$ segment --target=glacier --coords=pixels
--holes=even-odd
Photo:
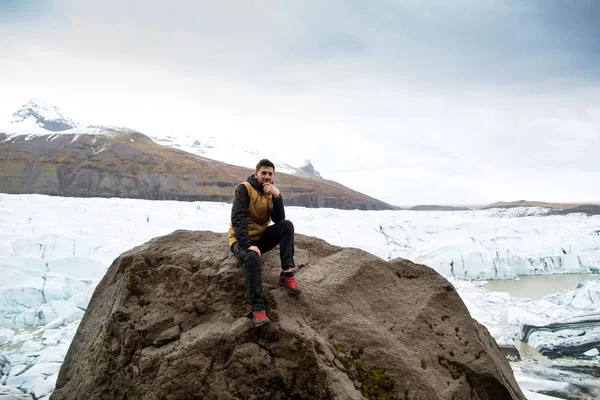
[[[577,390],[577,376],[565,386],[540,376],[539,367],[572,365],[564,358],[552,360],[540,353],[549,346],[563,346],[573,340],[579,340],[578,363],[594,366],[600,365],[600,357],[594,344],[597,340],[596,325],[583,329],[574,323],[599,312],[600,279],[583,282],[568,291],[552,294],[539,299],[515,297],[505,292],[491,292],[483,287],[487,280],[510,279],[525,275],[587,273],[598,273],[600,266],[600,216],[573,214],[562,216],[550,215],[542,208],[527,208],[456,211],[366,211],[286,207],[287,218],[292,220],[298,233],[319,237],[335,245],[360,248],[387,260],[400,257],[428,265],[438,271],[453,283],[474,318],[485,325],[500,345],[512,345],[518,339],[531,349],[532,356],[512,365],[516,376],[529,398],[549,398],[535,392],[545,390]],[[152,238],[180,229],[226,232],[232,206],[226,203],[66,198],[37,195],[0,195],[0,394],[0,398],[47,398],[53,390],[58,371],[95,287],[108,267],[119,254]],[[523,336],[528,327],[555,326],[572,323],[566,330],[537,329]],[[587,383],[587,391],[600,390],[593,383]]]

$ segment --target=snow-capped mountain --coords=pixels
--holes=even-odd
[[[211,136],[201,139],[185,134],[180,135],[169,135],[161,137],[151,135],[151,139],[161,144],[179,149],[208,158],[234,165],[249,168],[254,168],[259,159],[266,158],[272,161],[276,167],[276,171],[291,174],[321,178],[320,173],[315,170],[310,160],[306,160],[297,167],[292,166],[293,163],[279,159],[277,156],[262,151],[257,149],[244,149],[238,144],[226,138]]]
[[[120,133],[127,132],[134,132],[134,130],[128,128],[106,125],[83,125],[66,116],[56,107],[36,99],[32,99],[19,108],[17,112],[13,113],[9,120],[0,122],[0,134],[4,133],[7,137],[4,140],[21,136],[25,136],[28,138],[39,136],[49,136],[49,139],[57,137],[58,135],[81,134],[86,134],[110,136]]]
[[[259,159],[272,158],[278,172],[288,172],[278,180],[279,187],[286,192],[286,204],[308,207],[329,207],[347,209],[394,209],[391,205],[353,190],[333,181],[315,178],[318,174],[310,162],[298,162],[299,168],[254,150],[245,151],[241,145],[210,137],[207,141],[186,136],[173,136],[159,143],[146,135],[126,128],[103,126],[83,126],[67,118],[51,106],[30,102],[13,117],[6,129],[0,129],[0,160],[10,161],[11,174],[0,174],[0,192],[17,194],[34,193],[64,196],[139,198],[156,200],[211,201],[231,201],[232,194],[239,183],[248,177]],[[61,131],[50,131],[44,127],[48,126],[69,128]]]
[[[59,131],[63,131],[79,127],[80,125],[71,119],[63,115],[58,108],[36,99],[32,99],[19,108],[19,110],[12,115],[11,124],[15,124],[29,126],[36,126],[48,131],[56,132]]]
[[[321,178],[320,173],[315,170],[310,160],[306,160],[302,163],[295,163],[299,166],[293,167],[294,163],[279,159],[271,154],[267,154],[255,149],[243,149],[230,140],[213,136],[202,137],[187,135],[168,135],[150,137],[157,143],[179,149],[208,158],[234,165],[252,169],[260,158],[267,158],[275,163],[277,171],[307,177]],[[5,133],[8,138],[25,135],[29,137],[44,135],[77,134],[89,134],[109,136],[125,132],[136,132],[132,129],[107,125],[93,125],[85,126],[64,115],[57,107],[36,99],[32,99],[20,107],[18,111],[13,114],[8,122],[0,123],[0,133]]]

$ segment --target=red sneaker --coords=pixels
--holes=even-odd
[[[259,311],[253,311],[253,318],[252,320],[255,326],[255,327],[259,327],[263,325],[268,324],[272,321],[267,317],[266,312],[265,310],[261,310]]]
[[[279,284],[287,289],[290,294],[296,295],[300,293],[301,293],[301,289],[299,288],[297,283],[294,277],[293,272],[281,272],[280,277]]]

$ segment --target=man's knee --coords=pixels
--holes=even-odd
[[[283,232],[287,231],[293,233],[294,231],[294,226],[292,222],[288,220],[283,220],[279,222],[280,226],[280,231]]]
[[[245,265],[247,265],[258,266],[259,262],[259,257],[257,253],[253,251],[246,251],[246,252],[243,257],[244,266]]]

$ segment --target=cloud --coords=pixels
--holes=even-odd
[[[600,47],[599,8],[594,1],[567,2],[550,0],[542,2],[475,0],[413,2],[409,1],[253,2],[231,1],[126,1],[56,0],[32,13],[0,13],[0,31],[12,39],[0,42],[0,52],[6,56],[0,66],[1,109],[15,108],[29,97],[41,97],[82,122],[124,125],[152,134],[180,132],[245,138],[251,145],[268,146],[283,156],[309,158],[323,175],[395,204],[493,201],[539,195],[541,200],[600,200],[600,190],[580,186],[596,177],[599,169],[595,157],[600,148],[597,132],[600,121]]]
[[[328,74],[318,74],[323,64],[336,68],[352,63],[351,73],[376,73],[392,80],[415,80],[438,85],[467,85],[534,84],[545,90],[558,81],[575,82],[599,78],[600,50],[598,20],[600,7],[586,1],[570,4],[559,1],[538,2],[504,1],[461,1],[450,4],[442,1],[386,1],[370,3],[354,1],[308,2],[274,2],[209,1],[195,2],[175,0],[168,3],[153,1],[85,1],[55,0],[50,17],[65,22],[60,27],[52,26],[31,34],[29,40],[62,51],[92,58],[111,58],[122,62],[155,66],[194,76],[217,75],[240,81],[258,83],[280,88],[284,79],[299,65],[316,78],[326,79]]]
[[[20,37],[21,43],[48,48],[82,57],[160,68],[192,77],[225,77],[230,80],[292,92],[330,81],[332,70],[341,74],[340,80],[362,75],[376,75],[387,81],[398,82],[409,81],[435,87],[476,87],[523,86],[540,91],[597,82],[600,75],[600,29],[596,23],[600,17],[600,8],[592,1],[580,1],[574,4],[551,0],[543,3],[538,2],[473,0],[449,3],[442,1],[385,1],[370,3],[356,1],[302,2],[185,1],[175,0],[168,2],[133,0],[128,1],[60,0],[45,4],[34,0],[28,0],[27,10],[36,9],[37,13],[25,12],[13,26],[23,26],[23,20],[29,20],[31,30]]]

